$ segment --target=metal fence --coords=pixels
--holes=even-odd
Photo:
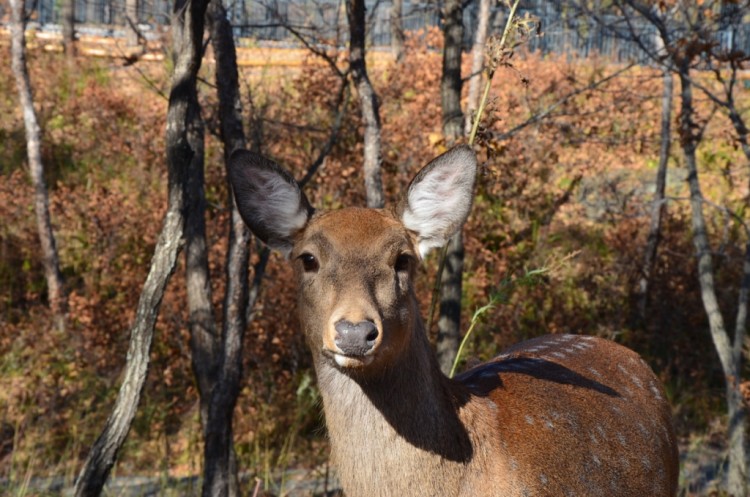
[[[301,34],[344,45],[348,34],[345,11],[341,0],[224,0],[236,36],[252,38],[260,41],[295,42],[289,26]],[[637,43],[613,29],[585,18],[566,18],[565,0],[523,0],[519,15],[529,14],[539,19],[543,35],[530,39],[529,50],[544,53],[564,53],[585,58],[595,53],[617,61],[635,60],[647,64],[648,57]],[[80,31],[120,36],[125,34],[125,0],[76,0],[76,22]],[[392,0],[367,0],[368,14],[368,38],[373,47],[389,46],[391,37],[389,21]],[[440,25],[438,2],[428,0],[424,3],[404,0],[403,27],[411,31]],[[146,34],[171,22],[173,0],[138,0],[138,23]],[[57,30],[60,17],[60,0],[26,0],[34,21],[46,30]],[[716,41],[724,48],[750,52],[750,24],[742,24],[718,33]],[[477,20],[478,2],[471,2],[465,10],[466,46],[470,46]],[[657,38],[654,28],[648,24],[636,25],[641,42],[653,45]],[[495,31],[501,30],[505,14],[504,9],[495,8],[492,24]],[[0,0],[0,19],[4,18],[7,2]],[[617,18],[609,18],[607,24],[617,25]]]

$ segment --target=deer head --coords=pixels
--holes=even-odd
[[[393,363],[411,339],[419,316],[412,281],[416,265],[432,248],[441,246],[460,229],[470,211],[476,172],[476,157],[468,146],[459,146],[436,158],[421,170],[411,182],[403,198],[393,209],[381,210],[350,208],[325,212],[316,212],[292,176],[269,159],[245,150],[233,153],[229,166],[229,174],[240,213],[251,230],[266,244],[287,256],[291,261],[298,279],[300,312],[308,343],[316,356],[333,361],[340,369],[367,375]]]

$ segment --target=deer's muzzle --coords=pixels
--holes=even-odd
[[[334,346],[335,344],[334,358],[338,365],[342,367],[355,367],[370,364],[374,358],[373,354],[378,345],[381,334],[376,324],[369,320],[365,320],[355,323],[342,319],[335,323],[334,327],[335,331]]]

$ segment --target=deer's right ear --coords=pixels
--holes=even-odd
[[[308,200],[293,177],[276,163],[260,155],[244,150],[237,150],[231,155],[228,166],[228,174],[238,209],[243,219],[252,232],[270,247],[280,251],[287,257],[292,249],[294,235],[304,228],[313,211]]]
[[[406,194],[397,208],[397,212],[406,228],[416,233],[420,255],[424,258],[430,249],[444,245],[461,227],[467,218],[471,209],[477,166],[476,154],[467,145],[460,145],[446,152],[433,160],[418,173],[410,184]]]

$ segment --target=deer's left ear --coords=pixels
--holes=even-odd
[[[416,233],[418,242],[420,255],[424,258],[432,248],[443,246],[462,226],[469,214],[471,208],[477,167],[476,156],[469,146],[463,145],[453,148],[436,158],[418,172],[410,184],[406,193],[398,207],[397,212],[406,228]]]
[[[260,155],[244,150],[237,150],[231,155],[228,166],[228,174],[238,209],[243,219],[252,232],[270,247],[279,251],[288,257],[292,249],[295,235],[304,228],[313,211],[308,200],[293,177],[289,173],[274,162]]]

